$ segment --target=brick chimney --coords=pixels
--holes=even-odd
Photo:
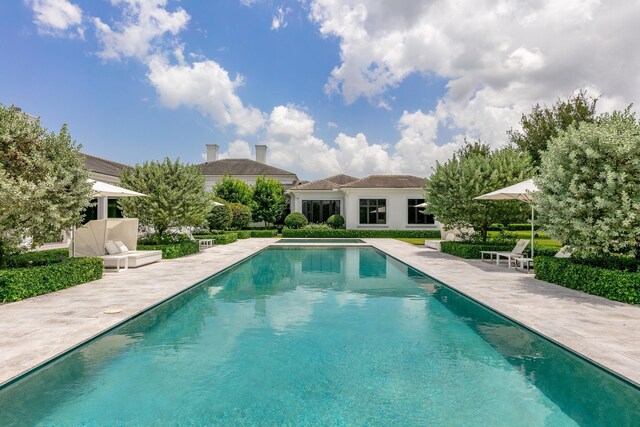
[[[256,157],[256,161],[261,163],[266,164],[266,156],[267,146],[265,145],[255,145]]]
[[[206,144],[206,162],[209,163],[214,162],[218,160],[218,152],[219,146],[216,144]]]

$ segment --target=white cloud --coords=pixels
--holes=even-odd
[[[220,158],[244,159],[251,158],[251,148],[248,142],[238,139],[229,144],[227,151],[221,153]]]
[[[529,111],[536,102],[552,103],[559,97],[563,98],[581,88],[590,88],[590,94],[602,96],[601,104],[621,108],[640,96],[640,51],[629,49],[637,40],[637,18],[640,14],[640,3],[617,0],[606,2],[595,0],[538,0],[530,2],[511,0],[492,2],[434,0],[430,2],[370,0],[311,0],[311,16],[323,35],[339,37],[342,62],[332,70],[326,85],[327,92],[339,92],[348,105],[361,97],[369,98],[373,104],[383,107],[394,106],[385,94],[413,73],[437,76],[448,81],[446,94],[438,103],[436,117],[439,125],[463,130],[463,134],[481,138],[495,145],[505,143],[505,131],[518,123],[521,113]]]
[[[285,8],[281,4],[278,8],[275,15],[273,16],[272,21],[271,30],[277,30],[281,28],[284,28],[288,25],[285,19],[286,15],[290,12],[290,8]]]
[[[83,14],[82,10],[78,5],[66,0],[26,0],[26,4],[31,7],[34,13],[34,21],[40,34],[62,37],[78,37],[83,38],[85,29],[81,26],[83,18]]]
[[[183,106],[194,108],[209,116],[220,126],[234,125],[239,135],[254,134],[264,123],[263,112],[251,106],[244,106],[239,96],[235,93],[235,89],[242,84],[242,77],[238,76],[232,80],[226,70],[214,61],[210,60],[190,63],[172,64],[164,57],[158,56],[148,61],[149,70],[148,77],[150,82],[156,89],[164,106],[171,108],[176,108]]]
[[[184,9],[179,8],[174,12],[170,12],[165,9],[167,0],[111,0],[112,4],[121,8],[122,14],[122,20],[118,22],[112,27],[98,18],[93,19],[97,35],[102,48],[98,55],[104,59],[120,59],[134,57],[143,60],[157,47],[161,47],[164,35],[169,34],[175,36],[186,27],[190,19],[189,14]]]

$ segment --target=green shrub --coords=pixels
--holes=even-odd
[[[238,239],[238,234],[235,232],[229,232],[224,234],[212,236],[213,239],[214,237],[214,244],[217,245],[223,245],[232,243],[237,241]]]
[[[250,233],[252,238],[269,238],[274,237],[276,236],[278,231],[276,230],[251,230]]]
[[[507,228],[510,231],[530,231],[531,229],[531,224],[529,223],[523,223],[519,224],[509,224]],[[536,225],[534,225],[534,230],[538,230],[540,228]]]
[[[190,241],[190,237],[185,234],[173,233],[164,233],[163,235],[153,234],[148,235],[142,238],[138,239],[138,245],[170,245],[177,244]]]
[[[233,218],[232,209],[228,204],[224,204],[220,205],[214,205],[211,210],[208,217],[208,221],[210,229],[219,229],[226,230],[231,226]]]
[[[333,229],[328,224],[320,223],[312,223],[305,225],[303,228],[307,230],[319,229],[324,230],[329,229]]]
[[[356,230],[334,229],[294,229],[284,228],[281,235],[286,238],[440,238],[440,230]]]
[[[231,227],[235,229],[240,229],[244,228],[248,226],[252,219],[252,212],[249,207],[239,203],[229,203],[232,213],[232,218]]]
[[[339,214],[335,214],[330,216],[327,220],[327,224],[332,228],[337,229],[344,229],[345,227],[345,221],[344,217]]]
[[[162,259],[173,259],[199,252],[199,243],[196,241],[190,241],[180,242],[182,243],[164,244],[138,244],[137,250],[162,250]]]
[[[513,243],[501,243],[497,244],[485,243],[471,243],[463,242],[443,241],[441,244],[441,252],[446,253],[466,259],[481,259],[481,251],[508,251],[512,250],[515,244]]]
[[[306,217],[302,213],[298,212],[292,212],[286,216],[284,222],[285,226],[291,229],[300,229],[308,225],[308,221]]]
[[[237,239],[247,239],[251,237],[251,231],[247,230],[237,230],[233,231],[229,231],[224,233],[224,234],[228,234],[233,233],[237,235]]]
[[[68,249],[57,249],[51,250],[24,253],[8,257],[6,261],[6,268],[21,268],[41,266],[59,263],[67,260],[69,252]]]
[[[631,304],[640,304],[640,273],[610,269],[585,265],[572,258],[558,258],[546,256],[536,256],[534,260],[536,278],[569,288],[604,297],[613,300]]]
[[[0,301],[7,302],[17,301],[22,299],[55,291],[91,281],[101,279],[103,272],[103,261],[99,258],[70,258],[63,262],[35,267],[6,269],[0,270]]]

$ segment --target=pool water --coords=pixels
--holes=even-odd
[[[358,243],[360,244],[365,243],[363,240],[355,238],[284,238],[277,241],[276,243],[294,243],[298,244],[311,243],[329,243],[333,244],[338,243],[338,244],[351,243]]]
[[[128,425],[425,425],[506,426],[636,425],[640,415],[640,390],[486,309],[393,258],[369,247],[335,248],[273,248],[264,251],[36,371],[0,391],[0,425]]]

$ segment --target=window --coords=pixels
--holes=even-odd
[[[408,224],[420,224],[431,225],[435,224],[434,216],[430,214],[425,214],[421,212],[424,211],[424,208],[419,208],[415,206],[425,202],[425,199],[408,199]]]
[[[360,224],[386,224],[386,199],[360,199],[359,213],[360,215]]]
[[[324,223],[331,215],[340,214],[340,200],[302,200],[302,212],[310,223]]]

